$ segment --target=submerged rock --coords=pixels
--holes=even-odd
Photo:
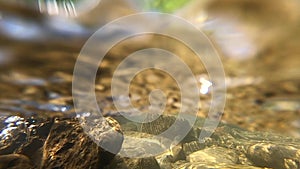
[[[193,153],[188,156],[187,160],[192,163],[196,162],[209,163],[221,163],[232,164],[236,164],[238,161],[238,157],[237,153],[233,150],[228,149],[221,147],[210,147],[203,150],[197,151]]]
[[[124,132],[125,138],[120,155],[128,157],[139,157],[139,158],[152,156],[156,156],[158,152],[163,152],[165,148],[165,146],[162,142],[164,141],[153,137],[154,136],[146,133],[136,132]],[[131,137],[128,139],[126,139],[126,136]],[[168,141],[167,138],[166,141]]]
[[[149,133],[150,134],[157,135],[167,131],[168,130],[169,135],[165,135],[172,139],[172,140],[177,139],[178,135],[180,138],[183,133],[182,132],[186,132],[185,131],[181,129],[188,128],[192,128],[190,122],[183,118],[176,118],[176,116],[168,116],[164,115],[166,116],[160,116],[155,120],[148,123],[143,123],[141,126],[141,132]],[[185,142],[187,142],[197,140],[193,132],[184,133],[185,134],[186,134],[183,140]]]
[[[171,116],[163,116],[155,121],[143,124],[134,123],[119,117],[115,118],[120,122],[121,127],[125,129],[124,133],[125,137],[128,136],[140,138],[140,137],[145,138],[145,144],[147,143],[152,149],[165,148],[163,153],[155,156],[156,161],[152,161],[151,165],[158,163],[161,169],[171,169],[175,168],[182,169],[195,169],[218,168],[231,168],[254,169],[263,168],[286,169],[299,169],[300,149],[300,140],[295,139],[266,132],[251,132],[235,126],[220,123],[219,127],[215,131],[210,138],[206,138],[204,143],[197,140],[201,131],[207,132],[203,125],[204,119],[198,118],[194,126],[184,139],[177,145],[173,145],[170,147],[164,147],[163,140],[151,141],[146,139],[147,138],[162,132],[172,125],[176,118]],[[119,157],[122,159],[122,165],[118,165],[118,168],[128,168],[132,162],[133,159],[123,158]],[[131,143],[124,147],[123,148],[134,151],[139,149],[138,144]],[[140,154],[141,158],[144,154]]]
[[[202,143],[201,143],[198,141],[191,141],[193,142],[185,143],[183,145],[183,150],[186,156],[187,155],[188,155],[194,152],[205,148],[206,144]]]
[[[252,166],[248,166],[236,164],[218,163],[210,163],[196,162],[194,163],[185,163],[180,165],[180,164],[173,168],[174,169],[213,169],[211,168],[216,169],[267,169],[265,168],[258,167]]]
[[[155,158],[154,157],[140,158],[128,158],[116,157],[110,165],[105,168],[106,169],[160,169],[160,167]]]
[[[81,121],[74,119],[55,120],[55,122],[48,121],[40,122],[30,126],[30,130],[21,126],[7,125],[13,129],[7,134],[6,141],[2,140],[0,148],[0,168],[18,168],[22,165],[24,169],[30,168],[100,168],[111,169],[115,168],[126,169],[142,169],[147,168],[156,169],[183,169],[230,168],[252,169],[261,168],[288,169],[298,169],[300,166],[300,140],[266,132],[251,132],[235,126],[220,123],[220,124],[210,138],[206,138],[204,142],[200,142],[196,139],[199,137],[200,132],[207,132],[203,125],[204,119],[198,118],[186,137],[181,140],[179,144],[165,144],[172,142],[171,138],[159,137],[153,137],[168,129],[174,123],[177,117],[161,115],[158,119],[147,124],[136,123],[121,117],[116,117],[117,121],[110,117],[103,119],[91,118],[85,121]],[[108,146],[113,147],[112,152],[107,150],[104,146]],[[13,122],[11,117],[7,122]],[[183,119],[182,124],[187,124]]]
[[[300,150],[295,148],[296,147],[285,145],[287,146],[278,145],[267,143],[260,143],[250,146],[247,152],[247,155],[249,158],[255,165],[263,167],[271,167],[275,169],[280,169],[289,168],[293,169],[293,168],[297,169],[300,168]]]

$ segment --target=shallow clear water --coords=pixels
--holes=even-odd
[[[14,135],[14,131],[19,130],[26,134],[32,129],[37,121],[45,121],[56,117],[65,118],[76,117],[72,96],[72,76],[75,63],[81,48],[94,29],[81,24],[82,20],[73,20],[66,22],[56,18],[50,18],[43,16],[33,17],[28,13],[22,15],[24,9],[14,10],[0,8],[0,126],[0,145],[10,140]],[[205,28],[207,32],[211,31],[216,32],[211,37],[219,47],[225,69],[227,84],[227,100],[222,122],[239,126],[250,131],[271,131],[283,135],[300,138],[300,79],[299,60],[300,30],[298,25],[293,22],[278,31],[271,32],[266,39],[273,34],[275,38],[260,44],[257,37],[253,37],[251,44],[257,47],[254,53],[237,53],[248,55],[243,59],[231,54],[229,50],[236,50],[225,45],[228,42],[241,40],[248,44],[248,39],[232,39],[232,35],[224,37],[218,37],[229,32],[220,32],[219,24],[225,27],[226,18],[220,22],[212,20],[211,24]],[[198,113],[199,117],[206,117],[210,105],[211,89],[214,85],[211,82],[204,67],[200,61],[195,60],[194,54],[190,50],[176,42],[160,37],[150,37],[151,40],[146,43],[137,39],[130,42],[122,42],[113,48],[102,63],[101,72],[98,72],[95,87],[95,92],[100,106],[104,115],[109,116],[118,114],[113,104],[113,98],[122,102],[123,96],[110,96],[110,84],[113,71],[125,55],[131,52],[144,47],[162,46],[181,56],[188,64],[197,78],[201,93],[200,100],[201,108]],[[158,71],[148,70],[137,75],[132,82],[130,88],[130,96],[132,104],[146,113],[150,105],[148,97],[152,90],[158,88],[167,93],[165,114],[176,114],[181,106],[180,90],[174,80],[166,74]],[[254,34],[255,29],[244,33]],[[133,70],[123,70],[125,74]],[[229,25],[235,27],[239,28],[239,25]],[[119,28],[119,31],[124,31],[124,28]],[[187,84],[189,79],[183,79]],[[127,83],[121,80],[117,83]],[[39,12],[28,10],[34,13]],[[238,22],[233,24],[243,24]],[[260,38],[264,39],[263,34]]]

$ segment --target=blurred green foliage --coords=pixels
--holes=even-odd
[[[178,9],[182,7],[188,2],[191,0],[148,0],[145,7],[149,10],[161,11],[162,12],[171,13]]]
[[[184,6],[187,2],[191,1],[192,0],[136,0],[143,4],[145,10],[147,11],[151,10],[152,11],[157,11],[162,12],[171,13]],[[39,1],[41,3],[53,3],[62,4],[71,3],[75,4],[82,1],[89,1],[87,0],[28,0],[30,3]]]

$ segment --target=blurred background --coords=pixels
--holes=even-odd
[[[233,0],[159,0],[39,0],[22,1],[18,0],[0,0],[0,118],[4,120],[10,117],[46,119],[56,117],[76,117],[73,107],[71,90],[73,69],[77,57],[86,40],[97,30],[102,26],[120,17],[140,12],[164,12],[176,15],[185,19],[195,25],[207,35],[218,50],[225,69],[227,90],[227,101],[222,122],[236,125],[249,130],[270,131],[300,138],[300,47],[300,5],[298,0]],[[118,44],[110,51],[101,66],[101,73],[96,82],[96,91],[99,103],[103,109],[103,113],[108,115],[115,113],[110,97],[110,81],[113,71],[123,58],[129,54],[140,49],[151,47],[157,47],[167,49],[179,55],[192,69],[199,81],[201,97],[201,108],[197,114],[201,117],[206,117],[210,102],[212,83],[201,61],[197,60],[193,52],[182,44],[165,37],[149,36],[142,38],[137,38]],[[154,71],[146,71],[136,77],[132,83],[130,91],[133,104],[138,107],[144,107],[149,104],[148,95],[153,88],[162,88],[167,94],[167,105],[164,113],[175,114],[181,106],[178,86],[171,77],[163,73]],[[128,31],[129,28],[117,28],[112,31],[112,35],[120,31]],[[0,128],[5,127],[6,123],[1,123]],[[141,26],[137,24],[130,29]],[[6,134],[2,132],[0,139]]]

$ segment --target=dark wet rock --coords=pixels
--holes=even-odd
[[[5,154],[19,153],[21,154],[33,156],[35,151],[39,149],[43,144],[50,130],[52,123],[51,121],[47,121],[40,119],[31,118],[25,119],[18,116],[9,116],[4,122],[5,126],[2,130],[0,134],[0,154],[4,155]]]
[[[17,150],[15,152],[19,154],[25,155],[30,158],[30,159],[35,166],[40,167],[40,165],[42,158],[43,153],[42,150],[43,145],[45,141],[46,140],[36,137],[32,137],[34,138],[31,138]]]
[[[4,146],[0,148],[0,153],[1,155],[5,154],[9,154],[13,153],[15,149],[21,145],[22,144],[18,141],[19,139],[18,137],[17,139],[12,141],[14,142],[9,145],[5,146]],[[20,140],[24,141],[23,139]]]
[[[48,135],[53,124],[53,123],[52,119],[51,121],[47,121],[40,124],[35,128],[34,135],[38,136],[39,138],[46,139]]]
[[[4,155],[13,153],[16,149],[20,147],[26,140],[27,135],[23,130],[16,128],[9,128],[3,131],[2,129],[2,132],[3,136],[1,136],[0,141],[1,141],[0,146],[0,155]],[[6,132],[9,134],[4,134]]]
[[[34,167],[30,161],[29,158],[23,155],[17,154],[11,154],[9,155],[1,155],[0,158],[0,169],[30,169],[34,168]]]
[[[57,120],[54,124],[48,137],[43,148],[43,153],[42,168],[72,168],[76,169],[87,168],[101,168],[108,164],[113,158],[116,155],[107,151],[102,148],[95,143],[84,130],[78,121],[79,120]],[[105,127],[96,129],[98,134],[102,128],[102,141],[107,139],[113,143],[114,143],[116,147],[120,147],[123,140],[110,140],[110,136],[115,137],[112,135],[108,135],[111,133],[105,133]],[[111,119],[109,119],[113,122],[108,125],[115,125],[116,122]],[[119,126],[114,126],[118,133],[119,131],[120,133]]]
[[[116,168],[125,169],[160,169],[160,167],[155,158],[154,157],[142,158],[128,158],[116,157],[110,165],[105,168],[106,169],[118,169]]]

